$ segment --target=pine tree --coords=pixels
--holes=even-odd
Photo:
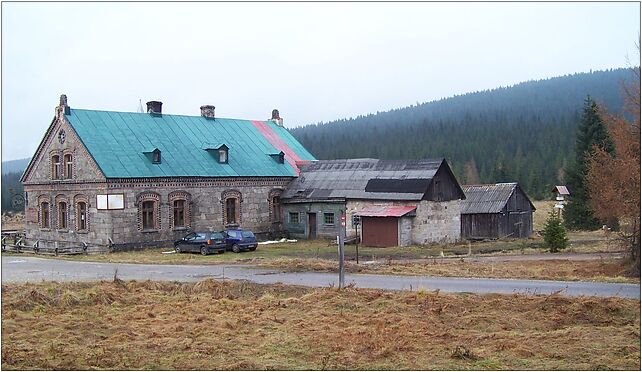
[[[544,240],[547,246],[553,253],[557,252],[561,249],[565,249],[568,245],[568,239],[566,235],[566,230],[562,224],[561,220],[557,215],[555,211],[551,211],[546,221],[544,229]]]
[[[598,106],[589,96],[586,100],[577,135],[575,161],[570,164],[565,172],[565,182],[571,194],[564,211],[564,222],[567,228],[581,230],[594,230],[600,227],[600,221],[594,216],[589,204],[589,198],[586,183],[586,177],[588,170],[588,159],[595,145],[609,153],[613,153],[614,147],[606,127],[599,114]]]

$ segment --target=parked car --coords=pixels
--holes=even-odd
[[[255,236],[252,231],[239,229],[229,229],[222,232],[226,235],[225,240],[228,250],[232,250],[233,252],[238,253],[243,250],[255,251],[258,245],[257,240]]]
[[[183,238],[173,243],[176,253],[187,252],[200,252],[203,256],[215,252],[219,253],[223,253],[227,250],[227,246],[225,236],[220,232],[194,232],[187,235]]]

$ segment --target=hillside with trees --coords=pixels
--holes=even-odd
[[[413,159],[446,157],[462,184],[487,183],[518,181],[530,196],[539,199],[549,197],[551,187],[562,182],[565,170],[574,158],[576,135],[585,101],[588,95],[600,105],[615,113],[623,112],[622,83],[631,79],[630,69],[612,69],[614,70],[580,73],[542,80],[525,82],[512,86],[461,95],[421,104],[325,123],[320,123],[292,129],[292,134],[319,159],[371,157],[385,159]]]

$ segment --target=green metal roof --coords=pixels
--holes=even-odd
[[[77,134],[107,178],[174,177],[181,176],[204,177],[271,176],[296,176],[298,172],[294,165],[295,160],[316,160],[287,130],[270,121],[255,121],[219,118],[213,120],[198,116],[170,115],[152,115],[145,113],[134,113],[71,109],[66,117]],[[203,149],[203,143],[214,144],[224,144],[229,147],[229,160],[227,164],[220,164],[211,152]],[[161,151],[161,164],[153,164],[144,153],[157,148]],[[286,152],[286,163],[280,164],[267,154]]]

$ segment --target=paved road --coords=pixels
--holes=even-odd
[[[627,256],[627,252],[604,252],[600,253],[545,253],[523,254],[515,254],[479,256],[454,256],[438,257],[426,259],[402,259],[394,260],[395,263],[425,263],[445,261],[483,262],[498,262],[521,261],[537,261],[558,260],[577,261],[592,260],[615,259],[620,259]],[[387,260],[381,260],[383,263]]]
[[[78,281],[111,280],[117,272],[118,278],[125,280],[148,280],[196,281],[208,278],[245,280],[266,284],[281,283],[314,287],[337,285],[337,275],[329,273],[287,273],[249,266],[229,265],[155,265],[99,263],[67,261],[32,257],[12,256],[2,258],[2,282]],[[640,285],[628,284],[527,280],[427,277],[378,275],[360,275],[346,275],[346,283],[352,283],[361,288],[375,288],[395,290],[439,289],[446,292],[547,294],[559,291],[563,294],[572,296],[591,295],[608,297],[615,296],[640,299]]]

